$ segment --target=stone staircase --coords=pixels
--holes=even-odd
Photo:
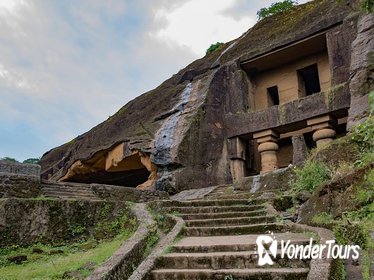
[[[69,184],[63,183],[57,183],[43,182],[42,187],[42,192],[45,197],[57,199],[83,200],[98,201],[102,200],[97,196],[94,193],[89,186],[85,186],[81,184],[67,183]]]
[[[162,256],[158,258],[154,267],[149,275],[149,279],[159,280],[186,279],[196,280],[207,279],[237,280],[242,279],[307,279],[309,268],[309,261],[277,258],[272,266],[259,266],[256,245],[257,235],[272,232],[277,240],[290,240],[294,244],[307,244],[311,238],[307,234],[286,232],[286,228],[276,215],[270,215],[265,200],[260,198],[252,198],[248,192],[235,191],[229,187],[218,187],[205,198],[200,200],[180,201],[161,201],[160,204],[167,213],[173,213],[183,218],[186,224],[184,237],[175,244],[171,245]]]

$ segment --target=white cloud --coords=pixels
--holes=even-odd
[[[88,130],[114,113],[127,102],[146,91],[152,89],[198,57],[203,55],[209,45],[218,41],[229,41],[241,35],[256,21],[255,12],[249,10],[259,6],[266,6],[271,0],[258,1],[236,0],[104,0],[87,0],[71,1],[49,0],[0,0],[0,110],[2,117],[0,124],[0,156],[11,156],[19,159],[41,155],[45,151],[67,141]]]
[[[232,40],[239,36],[248,29],[248,27],[254,24],[256,20],[255,16],[248,16],[237,19],[233,18],[230,14],[224,12],[235,4],[236,0],[190,0],[171,11],[160,9],[156,15],[157,19],[166,21],[167,25],[154,34],[159,40],[169,42],[169,44],[176,43],[191,48],[194,52],[200,56],[204,55],[206,49],[213,43],[218,41],[225,42]]]
[[[36,90],[36,86],[29,81],[22,74],[15,72],[17,71],[8,70],[4,65],[0,64],[0,85],[11,88],[15,88],[24,90],[28,91],[32,91]]]

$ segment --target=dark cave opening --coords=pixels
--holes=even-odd
[[[100,171],[94,173],[86,174],[77,174],[67,180],[70,182],[83,183],[92,183],[112,185],[131,187],[136,187],[141,184],[147,181],[150,173],[145,167],[141,169],[114,172]]]

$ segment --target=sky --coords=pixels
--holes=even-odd
[[[113,114],[128,102],[143,93],[154,88],[193,61],[204,56],[206,50],[212,43],[229,41],[238,37],[257,22],[256,11],[271,4],[273,0],[104,0],[0,0],[0,157],[12,157],[22,161],[28,158],[40,157],[45,152],[70,140],[87,131]]]

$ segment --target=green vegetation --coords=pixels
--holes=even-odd
[[[32,164],[36,164],[40,161],[40,157],[38,158],[30,158],[23,161],[23,163]]]
[[[14,158],[8,157],[2,157],[4,158],[0,158],[0,160],[7,162],[14,163],[19,163],[19,161]]]
[[[374,113],[374,91],[372,91],[369,95],[369,102],[371,109],[372,113]]]
[[[315,191],[328,193],[326,198],[330,200],[330,207],[324,208],[326,212],[319,213],[318,206],[314,208],[317,214],[312,219],[312,224],[328,228],[332,230],[339,244],[352,244],[359,245],[363,250],[363,279],[369,280],[371,263],[370,256],[374,251],[374,244],[370,233],[374,227],[374,171],[373,167],[374,159],[374,116],[370,115],[363,123],[357,126],[345,137],[337,140],[326,146],[313,150],[309,158],[303,167],[296,169],[296,177],[293,190],[295,198],[298,192],[307,191],[311,192]],[[345,272],[343,263],[334,261],[334,274],[332,279],[344,279]],[[313,193],[313,203],[322,203],[318,198],[318,193]],[[322,188],[322,184],[331,177],[332,183]],[[339,196],[340,206],[334,205],[335,195]],[[370,97],[372,106],[374,97]],[[345,154],[348,149],[349,153]]]
[[[146,246],[143,253],[143,259],[145,259],[151,252],[153,248],[160,238],[160,237],[157,231],[157,227],[153,228],[152,228],[150,232],[151,232],[147,239],[146,244]]]
[[[362,3],[362,8],[366,11],[370,13],[373,12],[374,8],[374,0],[363,0]]]
[[[331,214],[324,212],[323,212],[319,214],[314,216],[312,220],[313,222],[314,223],[320,225],[327,226],[333,223],[334,221],[334,220]]]
[[[23,161],[22,163],[31,164],[36,164],[40,161],[40,157],[38,158],[30,158]],[[20,163],[17,159],[10,157],[2,157],[4,158],[0,158],[0,160],[12,163]]]
[[[136,218],[130,215],[127,208],[115,211],[113,204],[105,203],[100,209],[100,217],[99,221],[94,228],[87,227],[84,221],[68,224],[66,225],[74,241],[52,240],[49,244],[41,243],[42,238],[38,239],[38,243],[25,247],[16,246],[0,249],[0,279],[62,279],[65,274],[69,272],[83,276],[88,276],[97,267],[107,260],[120,246],[125,241],[134,233],[137,227]],[[20,256],[27,259],[21,261],[17,264],[10,258]],[[38,200],[44,200],[45,198],[39,196]]]
[[[294,188],[298,192],[303,191],[307,191],[312,192],[319,186],[330,179],[330,172],[327,166],[323,163],[312,160],[306,162],[304,166],[295,169],[296,177],[295,181],[293,183]]]
[[[107,260],[120,246],[123,242],[131,236],[132,230],[119,235],[112,240],[103,242],[99,244],[92,240],[81,243],[58,247],[51,247],[44,245],[38,244],[32,247],[24,248],[17,247],[4,249],[0,249],[0,279],[4,280],[9,279],[61,279],[66,271],[79,271],[83,276],[87,276],[98,266]],[[20,265],[10,263],[6,258],[18,255],[27,255],[28,260]],[[85,268],[88,263],[95,263],[95,266],[89,269]]]
[[[229,274],[230,275],[226,275],[224,278],[224,280],[234,280],[234,279],[233,275]]]
[[[148,212],[151,213],[152,216],[154,220],[157,224],[157,226],[162,232],[163,233],[168,233],[174,226],[175,222],[170,216],[170,215],[174,215],[175,216],[179,214],[176,212],[168,213],[163,209],[157,208],[157,206],[153,205],[147,207]]]
[[[100,240],[101,239],[106,239],[111,238],[117,235],[130,230],[133,231],[136,227],[137,223],[135,218],[128,217],[128,213],[124,212],[119,214],[118,218],[111,220],[108,219],[109,213],[111,213],[111,204],[107,204],[103,206],[100,213],[101,221],[95,226],[95,238]],[[81,231],[86,229],[80,228],[78,230]],[[76,231],[77,232],[77,228]]]
[[[224,44],[225,43],[219,42],[216,43],[211,45],[206,51],[206,53],[207,55],[215,51],[216,50],[221,48]]]
[[[341,259],[334,259],[332,263],[331,276],[331,280],[342,280],[346,279],[346,273],[343,260]]]
[[[374,252],[374,242],[371,238],[370,232],[374,227],[374,168],[368,172],[362,181],[351,187],[351,192],[352,202],[356,207],[342,213],[341,216],[334,217],[332,214],[324,212],[314,216],[312,222],[316,225],[326,227],[333,230],[335,236],[339,244],[350,244],[359,245],[363,250],[363,279],[368,280],[370,279],[370,252]],[[336,269],[340,276],[341,270],[338,263]]]
[[[351,137],[352,141],[356,143],[360,148],[361,153],[362,152],[373,152],[374,148],[374,116],[369,116],[366,121],[359,125],[355,127],[354,131],[351,133]]]
[[[258,11],[257,14],[259,20],[263,19],[270,16],[283,12],[284,12],[290,9],[299,3],[297,1],[289,0],[283,0],[285,1],[278,2],[271,4],[271,6],[267,8],[263,8]]]

